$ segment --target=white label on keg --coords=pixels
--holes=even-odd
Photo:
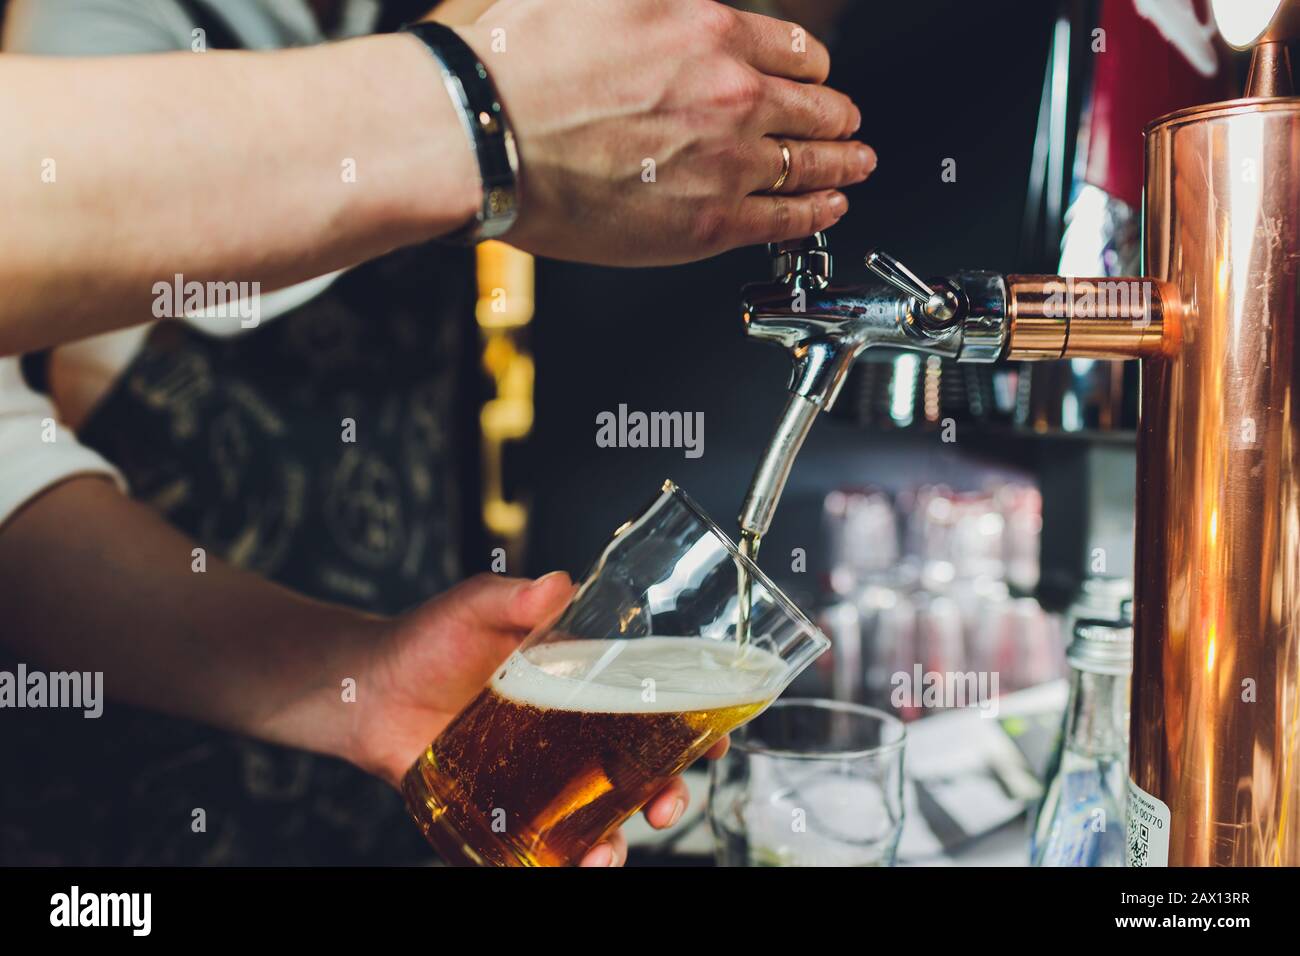
[[[1130,779],[1126,806],[1127,840],[1126,862],[1129,867],[1167,867],[1171,815],[1167,805],[1141,788]]]

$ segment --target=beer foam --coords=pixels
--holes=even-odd
[[[493,678],[492,687],[502,696],[537,707],[599,713],[672,713],[751,704],[773,698],[782,686],[787,667],[777,655],[752,645],[742,653],[734,642],[694,637],[651,636],[633,639],[566,640],[542,644],[513,654]]]

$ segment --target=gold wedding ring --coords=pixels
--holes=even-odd
[[[783,186],[787,179],[791,170],[791,154],[788,145],[782,141],[777,141],[781,151],[782,159],[782,169],[779,175],[773,184],[768,188],[767,192],[775,192]]]

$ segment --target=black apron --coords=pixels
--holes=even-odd
[[[460,576],[455,432],[460,358],[458,316],[473,314],[472,263],[460,252],[424,248],[394,254],[345,274],[321,295],[290,313],[234,338],[216,338],[181,322],[161,322],[78,436],[123,471],[135,498],[150,504],[213,553],[309,595],[384,613],[399,612],[444,589]]]
[[[474,399],[464,364],[473,359],[473,252],[427,245],[394,253],[345,274],[320,296],[235,338],[216,338],[178,321],[160,322],[78,435],[123,471],[134,495],[215,555],[314,597],[383,613],[399,612],[445,589],[461,577],[462,516],[477,516],[477,497],[467,491],[478,457],[468,439]],[[263,743],[189,722],[152,714],[109,700],[100,719],[84,720],[80,711],[6,711],[0,750],[0,865],[335,865],[419,862],[432,856],[393,788],[340,761]],[[221,45],[229,34],[209,23],[208,44]],[[206,832],[193,832],[196,809],[206,816]],[[0,668],[13,670],[13,655],[0,649]],[[345,441],[346,419],[354,423],[354,441]]]

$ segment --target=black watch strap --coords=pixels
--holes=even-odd
[[[406,25],[402,30],[418,38],[427,46],[441,66],[445,86],[461,118],[477,161],[482,185],[482,204],[475,220],[443,240],[469,244],[500,236],[515,222],[518,204],[518,158],[513,135],[494,85],[482,61],[454,30],[440,23],[427,21]]]

